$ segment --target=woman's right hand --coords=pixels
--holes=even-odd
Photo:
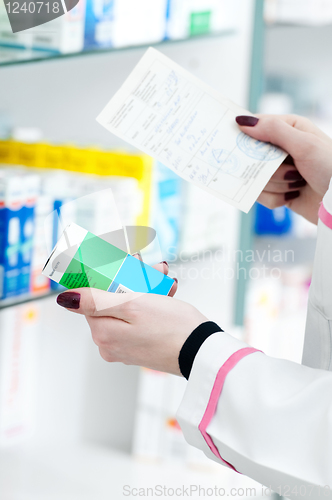
[[[236,120],[242,131],[248,135],[258,140],[268,142],[278,146],[288,153],[288,157],[275,173],[258,198],[258,202],[271,209],[285,205],[311,222],[317,224],[319,205],[328,188],[332,175],[332,139],[326,135],[308,119],[294,115],[259,115],[258,121],[253,117],[239,116]]]

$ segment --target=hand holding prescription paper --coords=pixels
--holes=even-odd
[[[98,122],[117,136],[160,161],[180,176],[243,211],[248,212],[271,177],[287,156],[282,150],[270,144],[255,140],[239,131],[235,121],[235,116],[251,114],[225,98],[155,49],[149,48],[131,74],[97,118]]]

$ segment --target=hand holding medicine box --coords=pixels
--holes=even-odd
[[[64,232],[50,256],[43,270],[43,274],[54,281],[69,289],[88,287],[116,293],[138,292],[145,293],[152,293],[162,295],[168,295],[174,282],[174,280],[130,255],[125,251],[113,245],[104,239],[93,234],[75,224],[70,224],[65,228]]]
[[[241,132],[235,121],[237,115],[251,114],[224,97],[155,49],[150,47],[126,81],[97,118],[97,121],[112,133],[161,162],[186,180],[245,212],[248,212],[274,173],[287,156],[285,152],[270,144],[258,141]]]

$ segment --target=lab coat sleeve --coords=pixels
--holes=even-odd
[[[332,328],[332,215],[332,179],[330,187],[324,198],[319,213],[319,231],[317,243],[312,282],[309,296],[307,320],[305,340],[302,363],[307,366],[332,371],[332,346],[331,342]]]
[[[332,300],[332,210],[332,187],[323,201],[324,213],[321,208],[318,236],[317,255],[310,295],[311,307],[316,315],[308,325],[314,327],[306,346],[304,359],[310,358],[309,351],[315,351],[317,342],[319,355],[314,354],[309,367],[288,361],[269,357],[223,332],[215,333],[205,341],[196,355],[187,386],[177,417],[186,439],[192,445],[203,450],[208,457],[271,488],[290,498],[305,499],[332,498],[332,373],[319,368],[329,368],[331,354],[330,341]],[[325,338],[320,342],[321,334]]]

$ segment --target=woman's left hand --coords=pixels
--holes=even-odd
[[[135,293],[115,294],[91,288],[81,288],[60,294],[57,300],[59,304],[73,312],[85,315],[89,324],[93,339],[97,346],[103,359],[109,362],[121,362],[128,365],[137,365],[177,375],[181,375],[178,363],[179,353],[185,341],[194,329],[208,319],[191,305],[168,296]]]

